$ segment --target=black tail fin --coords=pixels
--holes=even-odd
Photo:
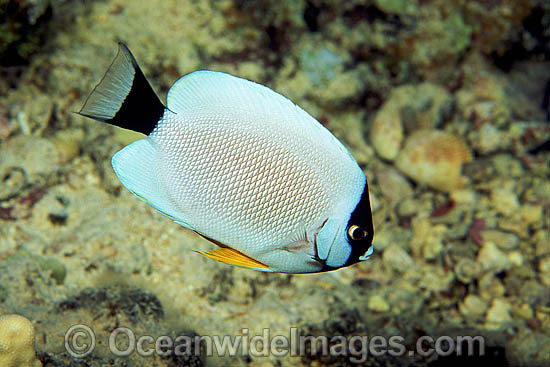
[[[161,102],[146,79],[133,56],[125,44],[119,42],[119,51],[100,83],[96,86],[87,99],[79,114],[93,119],[149,135],[153,130],[164,113],[165,107]]]

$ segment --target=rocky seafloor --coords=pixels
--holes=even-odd
[[[49,366],[451,366],[467,364],[542,366],[550,364],[550,7],[546,1],[408,1],[404,0],[216,1],[0,1],[0,93],[0,314],[21,314],[34,325],[36,365]],[[76,115],[90,90],[100,79],[115,54],[118,39],[127,43],[162,100],[176,78],[198,69],[219,70],[260,82],[287,96],[323,123],[348,147],[368,176],[375,224],[375,253],[369,261],[335,272],[313,275],[265,274],[213,262],[191,251],[212,249],[211,244],[159,214],[123,188],[110,167],[110,156],[139,136]],[[118,327],[130,328],[137,336],[235,336],[274,335],[329,336],[401,336],[407,350],[414,350],[418,337],[484,336],[484,356],[476,350],[473,356],[372,353],[358,359],[350,349],[329,355],[309,349],[299,354],[238,352],[236,356],[208,354],[204,345],[195,354],[114,355],[109,348],[109,335]],[[94,352],[81,357],[68,352],[64,337],[73,325],[86,325],[97,334]],[[0,329],[0,362],[7,348]]]

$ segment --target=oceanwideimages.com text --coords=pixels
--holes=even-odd
[[[270,328],[264,328],[261,335],[252,335],[248,329],[242,329],[239,335],[201,335],[158,336],[144,335],[136,335],[130,328],[120,327],[109,333],[107,344],[111,354],[122,357],[136,353],[144,358],[156,354],[160,356],[181,355],[214,356],[248,356],[259,357],[272,355],[277,357],[292,356],[347,356],[352,363],[363,363],[369,355],[374,357],[388,355],[394,356],[417,355],[428,357],[432,355],[445,356],[453,354],[460,356],[483,356],[485,351],[485,339],[481,336],[423,336],[417,339],[414,348],[405,346],[405,337],[397,335],[386,337],[378,335],[371,336],[363,335],[345,336],[339,335],[323,336],[300,335],[298,328],[290,328],[288,335],[272,335]],[[91,328],[85,325],[73,325],[65,334],[65,349],[74,357],[82,358],[92,353],[97,343],[95,334]]]

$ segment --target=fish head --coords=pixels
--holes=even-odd
[[[336,269],[354,264],[358,262],[367,260],[373,253],[374,248],[372,243],[373,237],[372,227],[343,218],[329,218],[324,223],[315,237],[314,247],[315,251],[314,259],[323,265],[324,270],[331,270]]]
[[[314,259],[322,264],[325,270],[332,270],[351,265],[366,260],[372,255],[374,250],[373,243],[374,229],[368,192],[368,188],[366,188],[357,204],[350,214],[344,215],[333,216],[325,220],[314,237],[315,238],[314,249],[315,254]]]

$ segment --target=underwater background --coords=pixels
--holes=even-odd
[[[0,0],[0,315],[19,314],[32,322],[28,336],[7,337],[8,317],[0,320],[0,367],[59,366],[451,366],[459,365],[550,366],[550,2],[543,0],[445,1],[441,0],[177,1],[136,1]],[[123,188],[110,166],[111,155],[141,135],[82,118],[77,112],[116,54],[118,40],[127,43],[162,101],[178,77],[199,69],[222,71],[267,85],[308,111],[345,143],[368,177],[375,225],[374,254],[368,261],[333,272],[309,275],[268,274],[228,266],[202,257],[191,250],[208,251],[214,245],[159,214]],[[484,354],[477,348],[473,356],[439,353],[354,353],[356,345],[328,354],[310,348],[299,353],[208,353],[204,344],[191,354],[164,353],[117,355],[110,350],[109,336],[119,327],[129,328],[137,336],[246,336],[279,335],[365,337],[401,336],[406,349],[413,351],[422,335],[453,341],[458,336],[483,336]],[[81,357],[69,351],[68,332],[73,325],[85,325],[95,333],[95,348]],[[131,342],[118,338],[119,350]]]

